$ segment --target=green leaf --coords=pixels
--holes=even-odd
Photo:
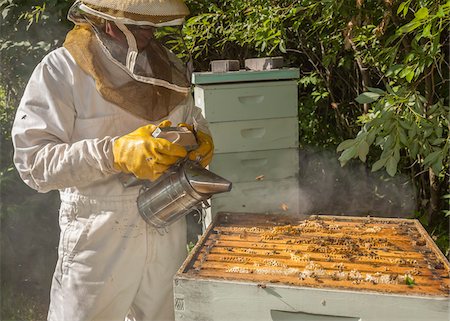
[[[392,177],[395,176],[395,175],[397,171],[397,167],[398,163],[394,156],[392,156],[388,158],[386,164],[386,170],[388,174]]]
[[[411,22],[405,25],[404,25],[397,30],[396,34],[400,34],[408,33],[414,30],[420,26],[421,24],[421,22],[416,20],[412,20]]]
[[[434,131],[434,128],[430,127],[427,126],[431,126],[429,125],[426,126],[428,127],[423,131],[423,135],[425,139],[426,138],[430,136]]]
[[[413,72],[413,68],[410,66],[408,66],[401,70],[401,72],[399,73],[399,77],[401,78],[405,78],[412,70]]]
[[[261,46],[261,50],[260,48],[261,52],[264,52],[265,48],[266,50],[266,45],[267,45],[266,41],[263,41]]]
[[[413,277],[408,275],[406,275],[405,280],[405,284],[409,286],[411,286],[415,285],[415,281]]]
[[[399,128],[398,132],[399,134],[400,141],[406,148],[408,145],[408,140],[405,130],[403,128]]]
[[[400,161],[400,150],[397,145],[395,149],[394,148],[394,152],[393,156],[397,163]]]
[[[420,19],[424,19],[428,17],[428,8],[424,7],[422,7],[422,8],[418,10],[415,14],[415,18]]]
[[[356,151],[356,146],[354,146],[347,149],[343,152],[339,158],[339,160],[341,164],[341,166],[343,166],[351,159],[356,155],[357,149]]]
[[[359,158],[362,162],[364,162],[366,161],[366,157],[369,151],[369,146],[366,141],[362,140],[360,144],[359,144],[357,153]]]
[[[409,6],[409,2],[408,5],[404,7],[402,14],[403,14],[403,17],[407,17],[406,16],[408,12]]]
[[[442,137],[443,132],[443,128],[440,126],[438,127],[437,127],[435,132],[436,132],[437,137]]]
[[[395,34],[390,36],[386,41],[385,46],[389,46],[390,45],[397,39],[401,36],[401,32],[397,30]]]
[[[405,79],[409,82],[407,83],[411,83],[412,80],[414,76],[415,75],[414,70],[412,70],[406,74]]]
[[[431,167],[434,173],[437,175],[442,171],[443,167],[442,161],[443,159],[443,155],[440,155],[436,161],[431,165]]]
[[[393,135],[389,134],[390,135],[385,136],[384,140],[383,147],[384,150],[388,150],[391,149],[392,146],[394,142],[394,138]],[[389,123],[391,123],[390,121]]]
[[[412,144],[409,150],[410,155],[412,159],[414,159],[416,158],[418,153],[419,145],[417,141],[418,140],[414,140],[413,139]]]
[[[375,130],[371,130],[367,136],[366,141],[369,145],[370,146],[374,141],[376,137],[377,133]]]
[[[443,108],[442,107],[442,106],[438,103],[433,105],[428,109],[427,113],[428,115],[432,115],[437,111]]]
[[[372,166],[372,172],[378,171],[380,169],[386,164],[387,158],[380,158],[379,160],[375,162]]]
[[[422,36],[424,37],[428,37],[426,38],[430,37],[430,39],[432,35],[431,34],[431,23],[430,23],[423,29]]]
[[[401,119],[400,122],[400,124],[403,129],[410,130],[411,128],[411,124],[409,123],[405,120]]]
[[[287,52],[286,49],[284,40],[281,40],[279,44],[279,48],[282,53],[286,53]]]
[[[337,148],[337,152],[343,151],[343,150],[347,149],[355,144],[355,140],[353,139],[349,139],[340,143]]]
[[[435,162],[436,162],[440,155],[441,155],[442,151],[443,150],[439,149],[431,153],[426,156],[423,162],[425,164],[431,164]]]
[[[386,93],[386,92],[379,88],[369,87],[366,88],[371,92],[376,93],[380,95],[385,95]]]
[[[397,15],[401,12],[402,12],[406,5],[409,5],[409,2],[402,2],[399,6],[397,10]]]
[[[377,100],[381,95],[377,93],[371,92],[365,92],[361,94],[355,99],[359,104],[371,103]]]
[[[386,89],[389,94],[394,95],[395,93],[395,92],[392,87],[388,84],[386,84]]]
[[[397,64],[390,67],[389,68],[386,73],[387,78],[388,77],[393,75],[397,75],[402,69],[403,71],[404,65],[402,64]]]
[[[411,126],[410,131],[409,129],[408,134],[410,138],[414,138],[416,136],[417,132],[417,125],[416,123],[412,123]]]
[[[431,145],[438,146],[436,145],[440,145],[446,141],[446,139],[444,138],[438,138],[434,140],[431,143]]]
[[[400,78],[404,78],[409,72],[410,71],[410,67],[408,66],[404,68],[400,71],[399,76]]]
[[[436,14],[436,17],[441,18],[443,18],[445,15],[444,9],[443,9],[442,5],[440,5],[438,10]]]
[[[440,42],[440,38],[439,34],[434,37],[433,38],[431,45],[429,54],[432,56],[435,56],[440,50],[441,46],[442,46]]]

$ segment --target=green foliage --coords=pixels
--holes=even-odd
[[[406,275],[405,278],[405,284],[409,286],[413,286],[415,285],[415,281],[413,277],[409,275]]]
[[[354,5],[332,1],[235,1],[209,2],[209,3],[196,1],[187,1],[193,13],[183,29],[188,49],[194,55],[197,70],[205,70],[209,68],[208,61],[216,59],[245,59],[251,57],[283,55],[288,66],[297,66],[301,69],[299,106],[300,130],[299,134],[301,146],[312,145],[326,147],[336,146],[343,137],[354,133],[355,129],[354,119],[359,115],[354,99],[358,89],[352,87],[352,81],[355,77],[353,53],[345,51],[345,41],[341,31],[346,28],[347,19],[357,11]],[[174,45],[174,49],[184,55],[180,45]]]
[[[2,72],[0,74],[0,119],[1,139],[0,144],[1,148],[0,185],[3,196],[13,187],[26,193],[30,190],[21,183],[13,169],[12,161],[12,145],[10,139],[11,128],[16,108],[30,74],[42,57],[52,49],[61,45],[70,24],[62,22],[69,6],[73,2],[68,0],[34,1],[30,0],[24,1],[0,0],[0,8],[1,12],[0,27],[2,37],[0,39],[0,64]],[[8,200],[3,197],[3,208],[9,205]],[[18,196],[22,193],[11,193]]]
[[[399,173],[409,173],[417,188],[418,208],[421,218],[426,219],[426,227],[442,250],[448,255],[449,243],[448,235],[449,231],[448,216],[449,204],[442,196],[449,193],[448,179],[449,175],[449,111],[449,47],[450,1],[416,1],[409,0],[394,4],[385,4],[384,13],[381,20],[353,25],[352,30],[348,37],[355,55],[359,60],[359,65],[370,71],[370,83],[364,85],[361,93],[355,98],[356,102],[363,105],[365,110],[357,119],[360,129],[354,137],[343,141],[336,149],[341,153],[339,160],[343,166],[351,159],[356,158],[369,163],[373,172],[384,169],[391,177]]]
[[[249,56],[265,56],[275,53],[286,52],[284,20],[291,18],[291,13],[297,2],[292,2],[275,1],[270,3],[261,0],[253,1],[230,0],[221,2],[193,1],[186,1],[192,12],[192,17],[188,20],[183,29],[186,45],[200,67],[206,69],[209,65],[202,58],[207,57],[208,61],[232,56],[236,59],[243,59]],[[175,45],[173,49],[180,51],[181,46]]]
[[[186,246],[187,252],[190,253],[193,249],[195,247],[195,243],[191,242],[189,242]]]
[[[445,166],[448,160],[449,141],[448,132],[449,121],[448,116],[450,110],[442,98],[424,112],[424,105],[428,101],[418,92],[409,92],[403,87],[398,87],[395,91],[391,89],[385,93],[366,92],[356,98],[365,103],[373,103],[373,109],[358,119],[364,126],[355,138],[344,141],[338,146],[337,151],[343,151],[339,159],[343,165],[352,158],[359,157],[362,161],[366,161],[366,157],[369,151],[369,147],[373,145],[380,148],[381,152],[379,159],[372,164],[372,170],[376,171],[384,167],[389,175],[393,176],[397,173],[398,167],[402,154],[413,162],[417,162],[423,170],[432,169],[436,175],[444,176]]]
[[[43,0],[38,1],[28,0],[23,1],[7,0],[0,0],[0,8],[1,12],[0,21],[1,38],[0,39],[0,64],[2,72],[0,75],[0,83],[14,103],[19,99],[29,76],[36,65],[48,51],[59,46],[60,46],[70,25],[65,18],[66,12],[73,1],[67,0],[51,0],[47,1]]]
[[[2,320],[24,320],[35,321],[45,319],[48,302],[48,292],[52,271],[47,262],[55,262],[58,236],[57,223],[57,193],[39,194],[32,190],[22,182],[12,163],[13,152],[11,140],[11,128],[17,106],[27,81],[33,69],[46,53],[61,44],[70,24],[60,22],[65,20],[64,16],[71,1],[30,1],[0,0],[0,64],[1,68],[0,79],[0,149],[0,183],[1,201],[0,211],[1,280],[1,309],[0,313]]]
[[[407,167],[416,162],[424,172],[430,168],[443,179],[447,170],[449,142],[448,56],[445,52],[444,42],[448,40],[447,30],[450,23],[450,1],[423,1],[419,3],[411,1],[404,1],[397,7],[398,17],[391,11],[393,21],[403,18],[405,22],[399,27],[388,37],[377,35],[377,26],[369,25],[360,29],[354,39],[357,48],[360,52],[365,64],[371,66],[380,76],[381,88],[369,88],[355,99],[359,104],[371,104],[372,110],[358,118],[362,126],[356,138],[341,143],[337,150],[342,152],[340,160],[343,165],[352,158],[358,157],[364,161],[368,151],[366,145],[377,147],[381,153],[376,161],[371,165],[374,171],[385,168],[389,175],[394,176],[398,171],[402,160]]]

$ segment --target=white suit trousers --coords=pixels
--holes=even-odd
[[[61,233],[58,252],[59,256],[53,280],[51,294],[51,302],[48,321],[122,321],[126,319],[132,321],[165,321],[174,319],[172,286],[174,274],[181,265],[186,253],[186,226],[184,218],[173,224],[163,234],[145,223],[137,212],[136,195],[112,197],[98,199],[72,194],[61,193],[60,221]]]

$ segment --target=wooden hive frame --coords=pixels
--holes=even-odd
[[[293,285],[317,287],[332,287],[356,290],[368,290],[395,293],[445,296],[449,296],[449,263],[417,220],[387,218],[328,216],[315,216],[305,221],[291,216],[275,215],[221,213],[216,218],[192,252],[179,272],[186,275],[198,277],[253,281],[261,283],[279,282]]]

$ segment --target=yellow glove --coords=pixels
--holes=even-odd
[[[186,149],[182,146],[172,143],[165,139],[152,137],[152,134],[157,127],[167,127],[171,125],[171,121],[163,121],[157,126],[151,124],[141,127],[134,131],[115,140],[113,144],[114,166],[116,169],[126,173],[133,173],[137,178],[144,179],[155,180],[172,165],[187,155]]]
[[[195,150],[191,151],[188,155],[189,159],[198,161],[204,168],[211,162],[213,155],[214,146],[213,141],[211,136],[201,131],[194,131],[193,126],[185,123],[181,123],[177,126],[186,127],[190,130],[195,133],[196,137],[199,147]]]

